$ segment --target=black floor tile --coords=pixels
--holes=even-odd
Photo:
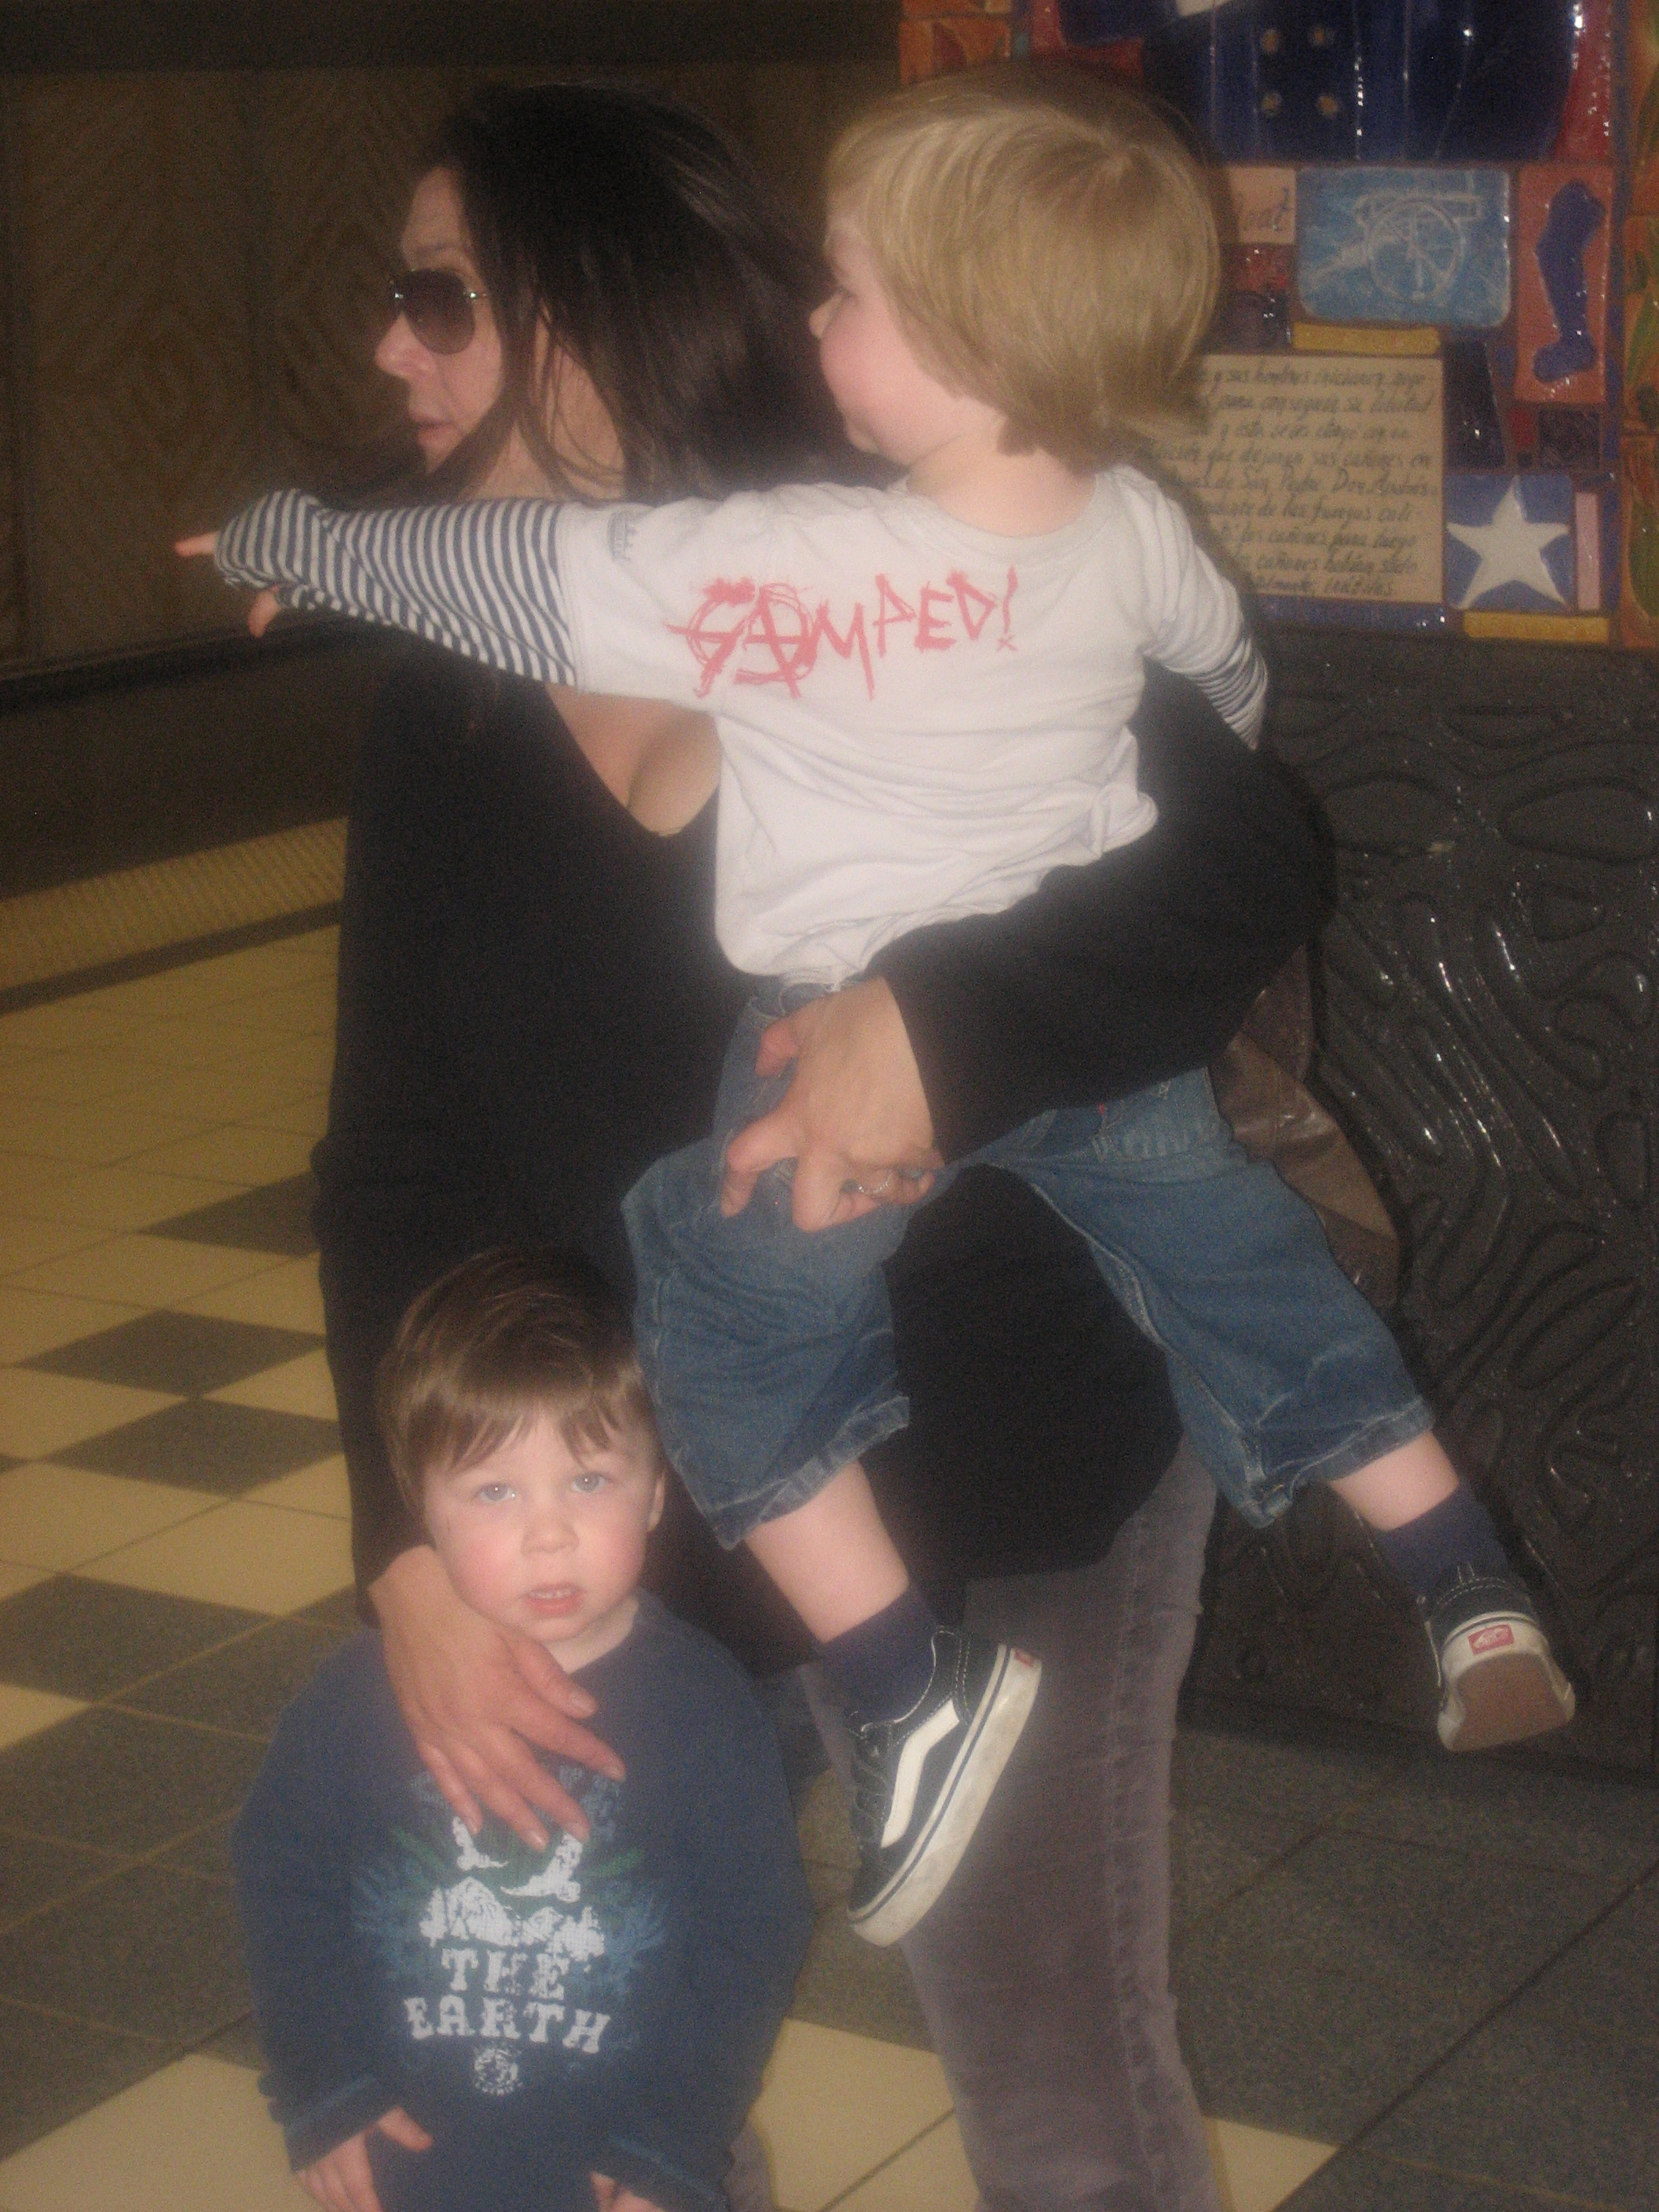
[[[820,1912],[789,2009],[792,2018],[918,2049],[932,2049],[928,2029],[901,1952],[896,1948],[876,1949],[854,1935],[848,1923],[843,1902],[837,1900]]]
[[[316,1604],[290,1617],[295,1620],[339,1630],[349,1634],[365,1626],[358,1610],[355,1589],[348,1588],[331,1594]]]
[[[252,2014],[249,2014],[226,2027],[198,2047],[199,2054],[263,2073],[266,2062]]]
[[[1332,1746],[1288,1742],[1209,1728],[1184,1726],[1177,1734],[1173,1766],[1170,1846],[1173,1925],[1179,1929],[1226,1902],[1314,1833],[1351,1809],[1361,1808],[1406,1769],[1410,1757]]]
[[[1340,2154],[1282,2203],[1279,2212],[1565,2212],[1561,2199],[1553,2192],[1547,2195],[1502,2184],[1471,2180],[1463,2175],[1402,2164],[1357,2151]],[[1582,2206],[1583,2200],[1575,2197],[1573,2206]]]
[[[324,1658],[343,1641],[343,1632],[323,1625],[280,1620],[231,1644],[151,1680],[120,1703],[125,1706],[264,1737],[270,1734],[283,1707],[303,1688]]]
[[[1541,2019],[1659,2045],[1659,1887],[1651,1886],[1633,1893],[1570,1947],[1528,1992],[1528,2008]],[[1659,2049],[1650,2049],[1651,2061],[1659,2071]]]
[[[234,1899],[228,1885],[146,1864],[125,1869],[93,1891],[41,1914],[0,1941],[0,1996],[69,2014],[100,2027],[141,2034],[173,2045],[197,2042],[247,2014],[250,2005]]]
[[[1597,1915],[1613,1893],[1605,1880],[1510,1866],[1498,1884],[1481,1863],[1368,1837],[1325,1832],[1177,1940],[1174,1972],[1200,2101],[1206,2112],[1322,2141],[1345,2142]]]
[[[81,1577],[62,1575],[35,1584],[0,1603],[0,1681],[88,1700],[103,1698],[159,1670],[176,1666],[260,1621],[261,1615]]]
[[[1236,1835],[1259,1830],[1269,1845],[1307,1833],[1368,1802],[1407,1774],[1413,1762],[1407,1751],[1392,1758],[1382,1753],[1288,1742],[1219,1729],[1182,1727],[1178,1730],[1174,1752],[1171,1793],[1173,1803],[1184,1810],[1204,1810]]]
[[[58,1897],[114,1872],[122,1862],[106,1854],[55,1842],[48,1850],[38,1841],[0,1834],[0,1929]]]
[[[236,1814],[232,1811],[221,1815],[157,1855],[155,1863],[186,1870],[216,1880],[228,1881],[234,1879],[230,1853],[230,1837]]]
[[[55,1463],[232,1496],[337,1454],[340,1447],[337,1425],[318,1418],[203,1400],[186,1400],[51,1455]]]
[[[1240,1893],[1295,1845],[1296,1838],[1287,1835],[1279,1846],[1258,1832],[1252,1844],[1247,1844],[1232,1832],[1231,1825],[1206,1810],[1176,1809],[1170,1819],[1170,1845],[1172,1928],[1180,1929]]]
[[[311,1224],[311,1211],[318,1193],[314,1177],[308,1173],[260,1187],[153,1225],[147,1233],[167,1238],[295,1257],[307,1256],[319,1249]]]
[[[152,2041],[102,2030],[0,2001],[0,2156],[9,2155],[160,2068],[173,2054]]]
[[[185,1395],[201,1395],[226,1386],[304,1354],[323,1340],[318,1334],[158,1310],[20,1364],[31,1370]]]
[[[825,1772],[811,1785],[803,1803],[799,1821],[799,1837],[802,1856],[809,1864],[840,1871],[843,1895],[858,1863],[858,1847],[848,1822],[845,1798],[833,1774]]]
[[[1659,1866],[1659,1790],[1650,1782],[1624,1782],[1613,1776],[1511,1765],[1499,1759],[1430,1757],[1414,1765],[1399,1782],[1341,1814],[1343,1825],[1364,1832],[1487,1856],[1637,1879]]]
[[[48,1838],[131,1856],[155,1850],[240,1804],[261,1760],[259,1743],[153,1717],[94,1708],[0,1753],[0,1829],[27,1837]]]
[[[1562,2025],[1542,2015],[1529,1994],[1480,2032],[1376,2130],[1365,2148],[1379,2154],[1454,2168],[1516,2187],[1555,2192],[1568,2200],[1647,2212],[1659,2202],[1659,2076],[1651,2045]]]

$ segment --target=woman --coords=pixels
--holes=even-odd
[[[341,957],[339,1050],[318,1207],[330,1348],[353,1488],[356,1571],[408,1722],[437,1781],[468,1819],[488,1805],[532,1838],[570,1808],[526,1743],[606,1766],[587,1699],[537,1650],[513,1648],[455,1604],[392,1486],[369,1411],[374,1365],[412,1294],[468,1252],[508,1241],[574,1245],[626,1281],[617,1200],[647,1162],[706,1129],[721,1050],[742,993],[711,938],[713,737],[700,720],[641,702],[555,694],[421,651],[391,680],[361,758],[351,822]],[[1174,1698],[1190,1648],[1210,1487],[1179,1444],[1161,1364],[1108,1300],[1083,1251],[1026,1192],[970,1174],[918,1224],[893,1270],[896,1329],[915,1419],[878,1470],[889,1521],[935,1594],[971,1581],[979,1616],[1045,1657],[1045,1708],[956,1885],[906,1946],[984,2196],[1033,2212],[1104,2203],[1212,2212],[1215,2197],[1168,2001],[1165,1820]],[[661,499],[846,471],[805,332],[816,276],[738,161],[698,118],[633,90],[560,87],[483,94],[450,125],[416,191],[402,246],[409,270],[378,364],[402,381],[434,489]],[[1164,682],[1139,722],[1162,823],[1128,854],[1054,879],[1013,914],[918,933],[884,957],[881,974],[794,1018],[775,1048],[799,1054],[790,1096],[732,1152],[734,1188],[776,1156],[797,1158],[797,1212],[811,1225],[848,1180],[897,1198],[935,1152],[954,1158],[1046,1106],[1121,1093],[1218,1051],[1257,990],[1318,919],[1318,858],[1295,810],[1190,696]],[[790,1626],[752,1569],[718,1553],[682,1507],[660,1560],[664,1594],[768,1672],[801,1656]]]

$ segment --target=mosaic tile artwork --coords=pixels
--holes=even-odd
[[[1534,474],[1521,476],[1450,475],[1444,484],[1446,596],[1457,607],[1550,613],[1574,606],[1575,492],[1569,477]]]
[[[1650,452],[1620,465],[1620,440],[1659,438],[1659,0],[1515,0],[1500,9],[1402,11],[1389,0],[1340,9],[1327,0],[1227,0],[1215,7],[1143,0],[1016,0],[1005,17],[1010,52],[1054,56],[1139,83],[1182,108],[1223,164],[1225,296],[1210,343],[1216,357],[1297,355],[1440,359],[1446,581],[1437,605],[1392,587],[1372,599],[1343,591],[1283,589],[1285,565],[1330,575],[1334,520],[1287,551],[1283,521],[1297,493],[1290,477],[1264,491],[1272,530],[1239,543],[1235,513],[1204,514],[1268,611],[1283,619],[1522,636],[1558,643],[1651,643],[1659,609]],[[906,0],[906,38],[924,21],[987,33],[988,10],[963,0]],[[1383,498],[1376,513],[1341,514],[1340,529],[1388,530],[1395,501]],[[1467,532],[1502,535],[1509,554],[1477,554]],[[1551,530],[1550,550],[1526,556],[1527,532]],[[940,47],[927,68],[963,66]]]
[[[1521,171],[1518,201],[1519,233],[1516,394],[1523,399],[1600,403],[1606,396],[1606,359],[1612,171],[1542,165]]]
[[[1431,323],[1460,329],[1486,330],[1504,322],[1510,309],[1510,198],[1508,173],[1496,170],[1373,171],[1362,168],[1304,172],[1299,191],[1297,283],[1304,307],[1312,317],[1334,322]]]

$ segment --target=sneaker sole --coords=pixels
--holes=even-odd
[[[1526,1740],[1565,1725],[1573,1717],[1577,1703],[1572,1687],[1555,1664],[1544,1636],[1529,1623],[1510,1616],[1502,1623],[1473,1621],[1451,1641],[1443,1656],[1446,1691],[1437,1727],[1446,1750],[1469,1753]],[[1499,1624],[1513,1632],[1508,1648],[1483,1655],[1477,1639]]]
[[[887,1885],[858,1915],[849,1911],[849,1923],[859,1937],[876,1946],[889,1946],[908,1933],[927,1912],[954,1873],[1032,1710],[1042,1671],[1040,1661],[1011,1649],[1006,1653],[1001,1680],[981,1705],[977,1725],[963,1746],[935,1806],[933,1820]]]

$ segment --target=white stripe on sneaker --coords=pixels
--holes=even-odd
[[[908,1831],[911,1822],[925,1760],[929,1752],[960,1723],[953,1699],[945,1698],[931,1718],[908,1740],[899,1759],[888,1817],[880,1838],[880,1848],[886,1849]]]

